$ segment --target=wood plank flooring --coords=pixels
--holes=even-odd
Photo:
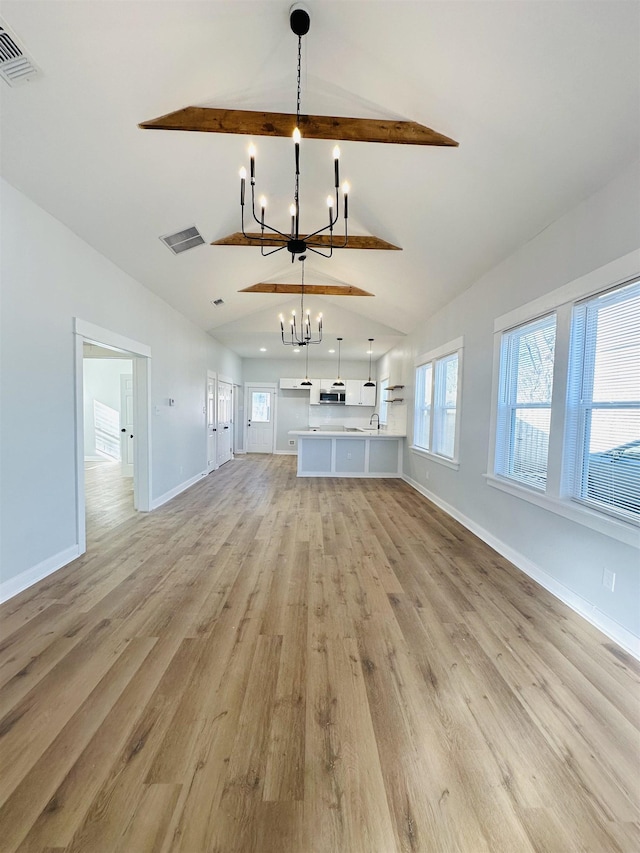
[[[230,462],[149,516],[134,514],[115,477],[102,490],[99,467],[91,470],[88,553],[4,605],[0,610],[0,850],[4,853],[401,853],[514,853],[583,851],[629,853],[640,849],[639,766],[640,667],[636,661],[405,484],[398,480],[296,479],[292,457],[250,456]]]

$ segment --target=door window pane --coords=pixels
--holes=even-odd
[[[264,392],[252,391],[251,420],[254,422],[259,422],[266,423],[270,422],[270,392]]]

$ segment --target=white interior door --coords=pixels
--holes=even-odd
[[[133,404],[133,374],[122,374],[120,378],[120,389],[121,395],[120,420],[121,465],[122,475],[128,477],[133,477],[134,472],[133,463],[134,459]]]
[[[210,472],[216,469],[216,454],[217,456],[216,443],[217,430],[216,421],[216,373],[207,372],[207,397],[206,401],[207,427],[207,471]]]
[[[218,467],[232,458],[232,426],[233,422],[232,395],[232,384],[228,382],[218,379],[217,388],[217,463]]]
[[[275,412],[274,407],[275,393],[272,388],[261,386],[247,386],[247,392],[245,402],[245,409],[247,413],[247,452],[260,453],[273,453],[273,448]]]

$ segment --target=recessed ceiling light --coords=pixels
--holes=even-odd
[[[262,347],[260,348],[260,352],[265,352],[267,351],[266,348]]]
[[[296,348],[294,349],[293,350],[294,353],[299,353],[300,351],[300,349],[298,348]]]
[[[373,352],[372,350],[368,350],[367,349],[366,354],[372,354]]]
[[[335,353],[335,349],[330,349],[327,351],[331,354]]]

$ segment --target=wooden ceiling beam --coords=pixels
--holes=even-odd
[[[143,122],[138,125],[141,129],[153,129],[221,133],[244,134],[255,136],[290,137],[296,125],[296,114],[189,106],[157,118]],[[458,147],[458,142],[416,122],[391,120],[307,115],[300,115],[300,128],[303,138],[382,143]]]
[[[337,234],[334,238],[334,248],[384,250],[402,251],[401,248],[374,236],[353,236],[349,235],[347,245],[343,247],[340,241],[345,239]],[[211,243],[211,245],[238,246],[259,246],[261,242],[261,235],[253,232],[246,237],[240,232],[236,232]],[[322,248],[330,248],[330,235],[317,235],[313,237],[313,244]],[[306,235],[300,235],[300,240],[306,240]],[[276,245],[275,239],[273,245]]]
[[[375,296],[373,294],[354,286],[348,285],[310,285],[304,284],[304,294],[319,295],[342,296]],[[301,284],[270,283],[259,283],[243,289],[237,292],[244,293],[266,293],[289,294],[300,294],[302,290]]]

